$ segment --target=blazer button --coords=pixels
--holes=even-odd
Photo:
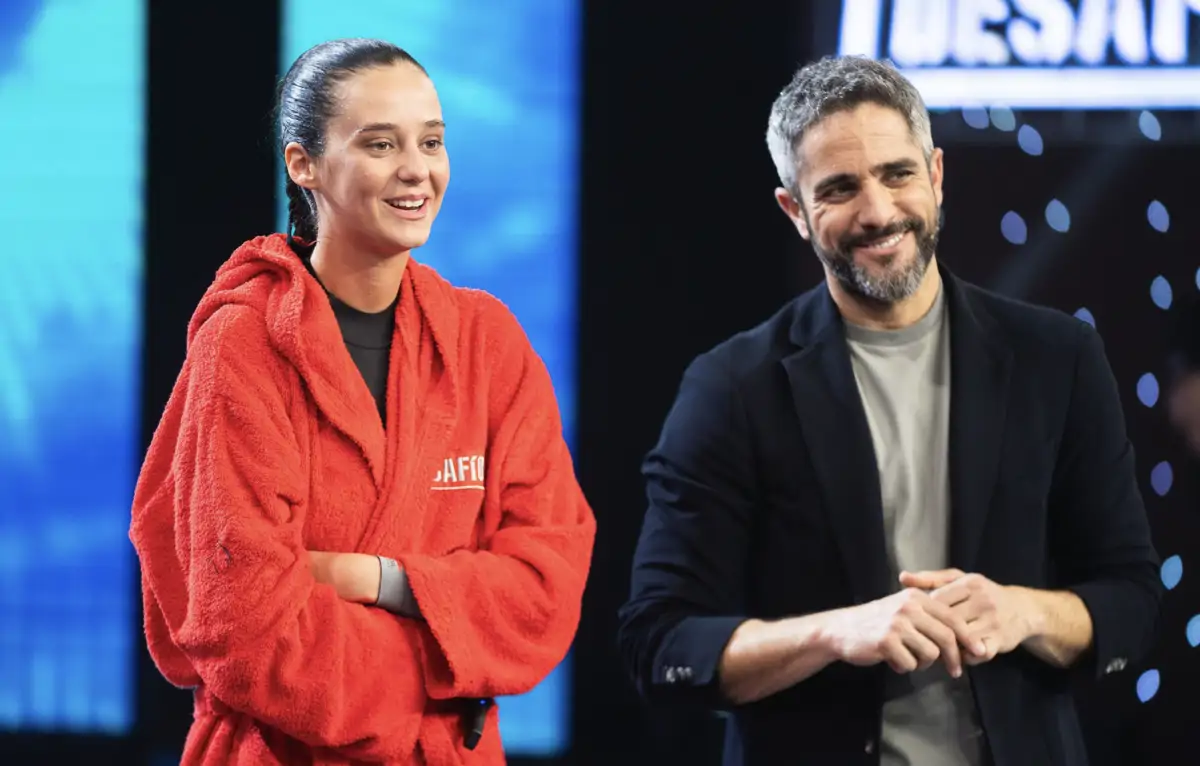
[[[667,667],[665,673],[665,679],[668,684],[674,684],[677,679],[677,672],[675,667]]]
[[[875,750],[875,743],[873,739],[868,739],[865,744],[864,751],[867,754],[873,754]]]

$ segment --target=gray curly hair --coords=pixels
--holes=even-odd
[[[922,149],[927,163],[932,158],[933,146],[929,115],[918,90],[888,61],[878,61],[862,56],[824,57],[800,68],[774,102],[771,110],[766,137],[767,145],[782,185],[799,200],[797,181],[799,165],[796,151],[807,130],[831,114],[855,108],[865,102],[891,108],[904,116],[914,140]]]

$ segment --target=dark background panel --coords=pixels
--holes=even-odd
[[[275,230],[275,164],[271,134],[271,115],[279,56],[279,9],[276,3],[218,0],[200,5],[153,0],[149,5],[147,170],[144,307],[143,443],[148,445],[185,358],[187,322],[220,265],[243,240]],[[143,645],[139,647],[139,723],[135,736],[142,759],[177,756],[192,719],[192,696],[171,686],[159,675]],[[137,630],[141,631],[140,609]]]
[[[638,763],[702,763],[720,751],[721,725],[707,715],[648,714],[638,704],[618,660],[615,641],[617,608],[628,594],[629,568],[645,505],[638,464],[655,439],[688,360],[733,331],[757,323],[775,311],[797,285],[817,274],[811,259],[798,259],[795,231],[771,198],[776,176],[763,142],[769,105],[794,68],[796,31],[804,27],[798,13],[746,14],[733,7],[668,12],[652,4],[635,13],[632,3],[586,3],[579,353],[578,472],[599,519],[596,550],[577,647],[576,744],[584,763],[608,763],[619,757],[636,757]]]

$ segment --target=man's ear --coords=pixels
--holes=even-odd
[[[807,217],[802,205],[794,195],[785,188],[780,187],[775,189],[774,195],[778,205],[793,223],[802,238],[810,241],[811,233],[809,229]]]

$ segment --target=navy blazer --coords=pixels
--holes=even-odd
[[[729,710],[724,763],[877,764],[886,665],[860,668],[837,662],[791,688],[754,703],[734,707],[720,695],[718,661],[734,629],[747,618],[773,620],[869,602],[895,592],[886,554],[878,472],[839,314],[825,284],[796,298],[770,319],[699,356],[689,365],[658,442],[643,464],[649,504],[633,564],[631,596],[620,612],[619,645],[624,662],[644,698]],[[1087,606],[1094,624],[1094,648],[1068,671],[1052,667],[1021,648],[968,670],[995,766],[1080,765],[1088,762],[1069,687],[1073,673],[1101,674],[1122,670],[1150,649],[1157,627],[1162,588],[1116,384],[1095,329],[1074,317],[1002,297],[958,280],[942,267],[951,332],[950,496],[950,565],[1004,584],[1074,591]]]

